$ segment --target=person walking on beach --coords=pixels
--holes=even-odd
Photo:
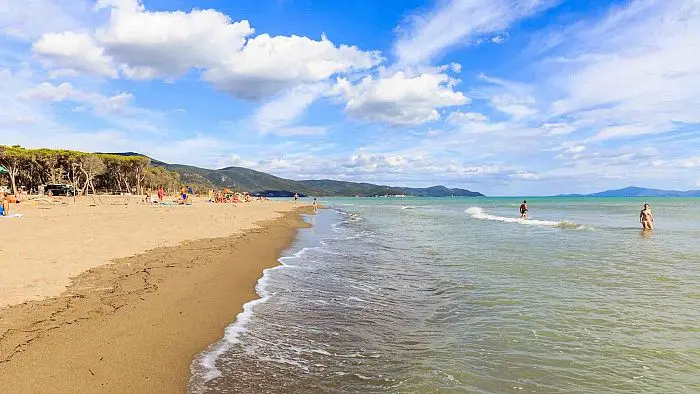
[[[524,200],[520,207],[520,212],[521,216],[519,217],[522,219],[527,219],[527,215],[528,209],[526,200]]]
[[[298,193],[295,193],[294,196],[294,203],[296,204],[299,197]]]
[[[162,203],[164,198],[165,192],[162,186],[158,189],[157,193],[158,199],[160,203]]]
[[[643,229],[648,230],[652,230],[653,228],[653,224],[654,220],[650,206],[648,203],[645,203],[640,213],[640,222],[642,225]]]

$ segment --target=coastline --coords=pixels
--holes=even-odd
[[[233,322],[245,303],[257,297],[255,286],[264,269],[278,265],[279,256],[294,240],[297,230],[306,225],[300,216],[308,207],[299,207],[285,213],[279,218],[256,223],[255,228],[226,237],[187,241],[179,245],[160,247],[131,257],[115,259],[111,263],[92,268],[75,277],[69,287],[58,297],[30,301],[0,309],[0,387],[2,391],[20,393],[41,391],[82,393],[103,392],[186,392],[190,374],[190,364],[195,356],[223,336],[224,328]]]

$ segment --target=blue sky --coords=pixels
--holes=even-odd
[[[7,0],[0,3],[0,144],[102,151],[138,151],[161,160],[213,168],[243,166],[294,179],[326,178],[414,186],[444,185],[472,189],[492,195],[525,195],[588,192],[631,185],[680,189],[700,188],[700,110],[700,4],[697,0],[581,1],[551,0],[326,1],[310,0],[229,1],[217,0]]]

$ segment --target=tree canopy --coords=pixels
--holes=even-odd
[[[180,176],[177,172],[160,167],[152,166],[149,158],[144,156],[127,156],[115,154],[89,153],[69,150],[41,149],[29,149],[18,146],[8,146],[0,145],[0,165],[6,169],[9,176],[10,185],[15,193],[19,186],[31,191],[37,190],[40,185],[51,184],[72,184],[75,188],[85,193],[89,191],[141,193],[147,188],[153,189],[160,187],[173,191],[181,187]]]

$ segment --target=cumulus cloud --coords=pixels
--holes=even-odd
[[[112,58],[106,55],[104,48],[99,46],[95,39],[87,33],[65,32],[63,33],[49,33],[42,35],[40,39],[34,43],[33,50],[50,66],[60,68],[54,72],[70,73],[74,74],[79,72],[117,77],[117,70],[113,64]]]
[[[467,45],[477,42],[481,37],[502,31],[513,23],[548,8],[557,2],[550,0],[449,0],[440,2],[438,6],[426,14],[413,16],[408,19],[407,24],[398,28],[400,38],[396,43],[394,48],[400,64],[422,64],[434,59],[448,49],[458,45]],[[497,35],[492,38],[493,42],[500,42],[502,35]]]
[[[51,67],[79,72],[141,80],[157,78],[175,79],[192,70],[200,72],[203,79],[210,82],[216,87],[244,99],[258,99],[271,96],[303,84],[317,83],[337,74],[372,68],[383,60],[379,52],[365,52],[354,46],[336,45],[323,35],[320,40],[297,36],[271,36],[267,34],[252,36],[255,31],[247,20],[234,21],[228,16],[216,10],[168,11],[147,11],[140,0],[103,0],[97,3],[97,9],[108,9],[110,19],[102,26],[88,32],[70,31],[44,34],[33,46],[34,52]]]
[[[265,33],[248,40],[244,48],[240,51],[233,53],[223,62],[205,71],[203,77],[221,89],[229,91],[242,98],[255,99],[267,96],[298,85],[321,82],[336,74],[368,69],[380,63],[382,59],[378,52],[364,52],[356,47],[343,45],[336,46],[324,36],[318,41],[305,37],[293,36],[287,37],[281,36],[271,37]]]
[[[21,91],[17,95],[18,99],[27,100],[58,102],[70,101],[91,106],[96,110],[110,112],[119,112],[124,110],[129,104],[133,97],[130,93],[123,92],[113,96],[108,97],[97,93],[90,93],[74,88],[72,84],[65,82],[55,86],[47,81],[35,87]]]
[[[340,94],[346,102],[345,110],[348,115],[358,119],[383,122],[395,125],[416,125],[439,120],[441,116],[438,110],[442,108],[464,105],[470,102],[469,98],[454,88],[457,81],[444,73],[436,72],[425,72],[414,74],[410,72],[399,71],[392,74],[375,77],[369,75],[356,84],[352,84],[349,80],[341,78],[337,81],[334,91]]]

